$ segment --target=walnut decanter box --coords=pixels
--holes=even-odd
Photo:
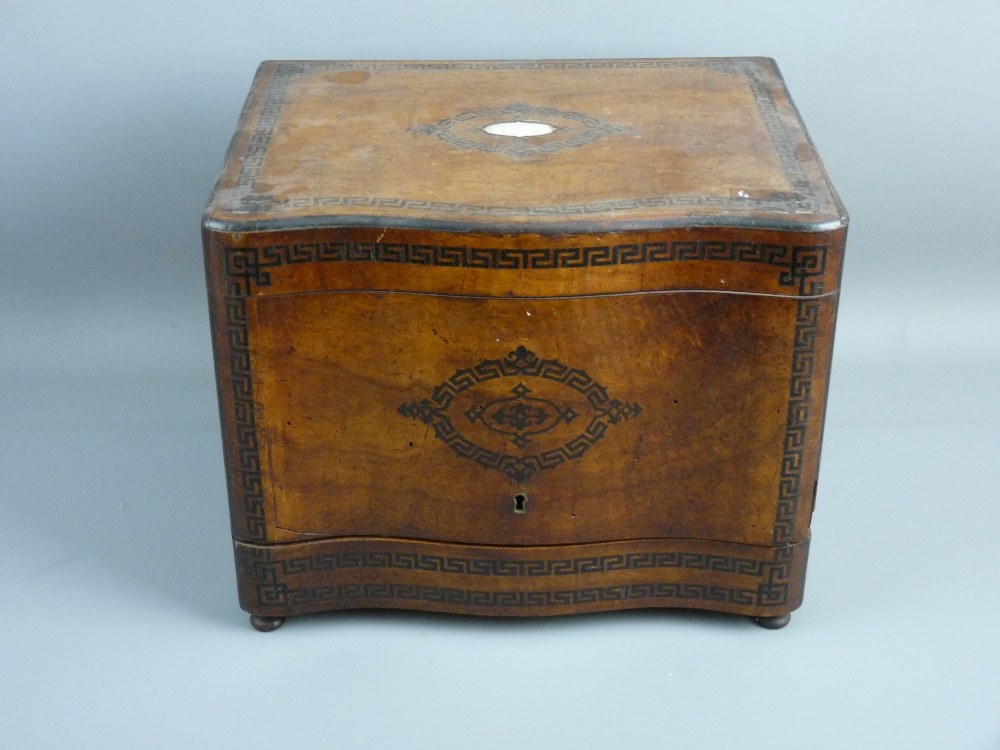
[[[781,627],[802,601],[847,218],[772,60],[759,58],[422,62],[277,61],[260,66],[202,225],[240,601],[258,630],[274,629],[289,615],[342,608],[404,608],[484,615],[553,615],[639,607],[699,608],[748,615],[766,627]]]

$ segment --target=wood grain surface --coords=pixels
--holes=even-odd
[[[241,604],[253,614],[274,617],[324,609],[380,606],[519,616],[647,606],[708,608],[757,616],[783,615],[801,603],[846,231],[846,216],[809,143],[772,61],[740,58],[704,61],[587,61],[543,63],[268,63],[261,67],[204,224],[204,247]],[[504,118],[554,123],[541,141],[490,135],[481,126]]]
[[[208,213],[215,227],[261,224],[299,226],[309,222],[327,225],[478,226],[490,230],[565,232],[569,228],[683,225],[715,216],[712,222],[811,227],[841,222],[845,215],[772,60],[761,58],[688,59],[537,61],[273,61],[261,65]],[[524,139],[487,134],[485,126],[510,120],[552,123],[553,133]]]

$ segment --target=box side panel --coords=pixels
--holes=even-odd
[[[217,384],[225,466],[233,537],[262,543],[273,538],[273,522],[265,499],[266,473],[262,465],[257,402],[254,385],[253,358],[253,314],[256,301],[240,294],[220,261],[224,256],[217,252],[211,232],[206,232],[203,236],[212,340]]]
[[[816,372],[820,387],[815,390],[817,410],[813,415],[813,436],[811,443],[815,448],[816,452],[815,473],[811,500],[805,522],[809,524],[816,505],[819,483],[818,478],[822,455],[822,446],[825,429],[826,408],[829,396],[829,380],[831,375],[837,316],[839,305],[839,293],[831,298],[832,307],[822,318],[822,337],[817,343],[818,362]],[[846,241],[846,228],[841,243],[842,249]],[[840,273],[843,274],[843,264],[841,260]]]

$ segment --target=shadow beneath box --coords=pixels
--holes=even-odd
[[[720,631],[737,632],[749,628],[760,629],[749,617],[702,610],[670,608],[643,608],[603,612],[535,617],[498,617],[429,612],[399,609],[356,609],[307,614],[288,618],[282,627],[309,628],[331,628],[364,624],[398,625],[406,627],[449,629],[486,634],[497,634],[527,632],[549,632],[567,630],[581,630],[600,625],[658,624],[667,627],[692,626]]]

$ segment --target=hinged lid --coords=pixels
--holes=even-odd
[[[823,231],[842,226],[847,219],[772,60],[761,58],[627,60],[418,62],[271,61],[260,67],[205,219],[207,227],[231,232],[330,226],[407,227],[462,231],[554,233],[716,225]]]

